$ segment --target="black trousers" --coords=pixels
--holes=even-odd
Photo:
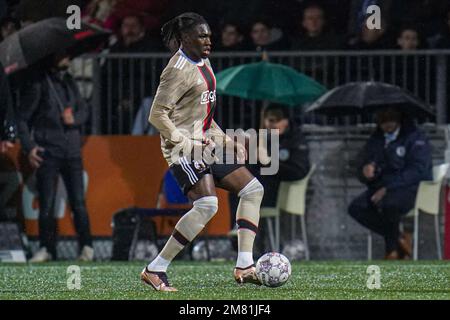
[[[92,242],[89,219],[85,203],[83,184],[83,166],[81,158],[57,158],[46,154],[41,165],[37,170],[36,175],[40,206],[39,219],[39,230],[40,246],[46,248],[56,258],[56,245],[57,235],[56,220],[54,216],[54,206],[57,182],[59,174],[61,174],[68,193],[69,203],[72,210],[75,228],[79,238],[80,249],[85,245],[92,246]]]
[[[363,193],[353,200],[349,207],[348,212],[354,219],[367,228],[383,236],[385,240],[386,252],[387,253],[398,249],[398,241],[400,234],[399,226],[401,217],[405,215],[414,207],[417,188],[407,188],[403,189],[389,190],[378,205],[374,205],[370,199],[375,190],[369,190]]]

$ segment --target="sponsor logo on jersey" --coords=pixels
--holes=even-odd
[[[209,90],[205,91],[201,94],[201,104],[206,104],[211,102],[215,102],[216,98],[216,90],[211,91]]]

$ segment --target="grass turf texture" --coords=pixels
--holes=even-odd
[[[232,274],[233,264],[229,262],[185,262],[177,261],[170,267],[169,280],[181,291],[174,293],[165,293],[157,292],[141,283],[138,276],[145,263],[134,262],[126,263],[111,262],[79,263],[81,270],[81,290],[71,290],[67,289],[67,267],[78,262],[58,262],[36,265],[0,264],[0,300],[9,299],[180,299],[267,299],[271,300],[280,299],[450,299],[450,265],[446,262],[388,262],[382,261],[362,262],[295,262],[292,266],[292,276],[286,285],[278,288],[270,288],[251,285],[240,286],[235,283]],[[379,265],[381,272],[381,288],[369,290],[366,285],[369,275],[366,268],[370,265]]]

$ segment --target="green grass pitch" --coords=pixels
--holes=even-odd
[[[270,300],[283,299],[450,299],[450,264],[446,262],[425,261],[415,262],[387,262],[383,261],[361,262],[343,261],[321,262],[295,262],[292,266],[292,276],[287,284],[278,288],[257,287],[253,285],[237,286],[232,276],[233,262],[197,262],[175,261],[169,271],[169,279],[180,291],[175,293],[163,293],[154,291],[140,282],[139,274],[145,263],[133,262],[128,263],[110,262],[79,263],[81,274],[81,290],[69,290],[67,286],[67,267],[78,262],[56,262],[36,265],[0,264],[0,300],[11,299],[182,299],[266,299]],[[381,289],[367,289],[367,282],[369,275],[366,268],[370,265],[379,265]]]

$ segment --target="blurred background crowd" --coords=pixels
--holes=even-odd
[[[215,40],[213,44],[216,51],[265,50],[328,50],[349,49],[364,50],[387,49],[405,49],[450,48],[450,14],[448,1],[440,0],[286,0],[281,3],[268,0],[253,0],[244,2],[236,0],[214,2],[210,1],[152,0],[63,0],[59,1],[41,0],[8,0],[1,8],[1,39],[28,24],[53,16],[67,16],[66,9],[68,5],[75,4],[82,8],[83,21],[94,23],[113,32],[110,46],[111,52],[156,52],[164,50],[159,37],[161,24],[180,13],[194,10],[204,16],[211,26]],[[383,17],[381,30],[370,30],[365,27],[364,20],[366,8],[371,5],[379,5]]]

